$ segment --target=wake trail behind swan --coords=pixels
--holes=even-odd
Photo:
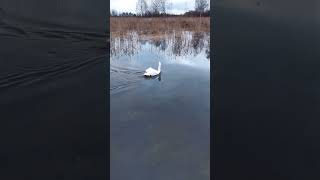
[[[119,93],[119,92],[128,90],[128,89],[136,87],[137,84],[141,81],[143,76],[142,75],[144,71],[138,70],[140,69],[128,68],[115,65],[111,65],[110,70],[110,77],[111,81],[110,86],[110,94],[114,94]]]

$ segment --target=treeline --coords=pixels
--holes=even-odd
[[[205,10],[204,12],[194,11],[189,11],[183,14],[183,16],[188,16],[193,17],[197,16],[210,17],[210,10]]]
[[[202,16],[207,17],[205,16],[210,16],[210,11],[209,4],[208,0],[195,0],[195,6],[194,10],[192,10],[188,11],[181,15],[176,15],[168,13],[168,9],[169,11],[172,7],[172,4],[167,1],[169,0],[151,0],[151,4],[148,4],[146,0],[138,0],[136,6],[136,13],[126,12],[119,13],[115,10],[111,10],[110,15],[111,16],[132,17],[132,16],[149,17],[158,17],[179,16],[189,16],[193,17],[198,16]]]
[[[150,13],[145,13],[142,17],[175,17],[179,16],[192,17],[198,17],[200,16],[205,17],[209,17],[210,15],[210,10],[206,10],[205,12],[201,13],[197,11],[190,11],[183,13],[185,14],[179,15],[166,13],[156,14],[149,12]],[[111,13],[111,16],[114,17],[141,17],[141,16],[134,13],[128,12],[124,12],[120,13]]]

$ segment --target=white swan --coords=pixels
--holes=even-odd
[[[159,75],[161,72],[161,62],[159,62],[158,69],[159,70],[154,69],[150,67],[147,69],[146,70],[144,74],[144,76],[150,76],[148,77]]]

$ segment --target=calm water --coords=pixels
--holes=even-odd
[[[209,34],[205,33],[181,32],[173,32],[157,37],[140,37],[135,33],[130,33],[124,36],[111,37],[111,60],[110,65],[111,84],[110,88],[111,98],[111,180],[123,179],[138,180],[151,179],[155,180],[172,179],[177,180],[198,179],[209,179],[210,175],[210,141],[210,77]],[[162,71],[161,76],[147,79],[143,77],[144,70],[150,67],[157,68],[159,60],[162,64]]]

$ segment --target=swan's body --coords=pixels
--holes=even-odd
[[[160,74],[161,72],[161,62],[159,62],[158,69],[159,70],[154,69],[151,67],[150,67],[147,69],[146,70],[144,74],[144,76],[150,76],[148,77],[155,76],[156,76]]]

